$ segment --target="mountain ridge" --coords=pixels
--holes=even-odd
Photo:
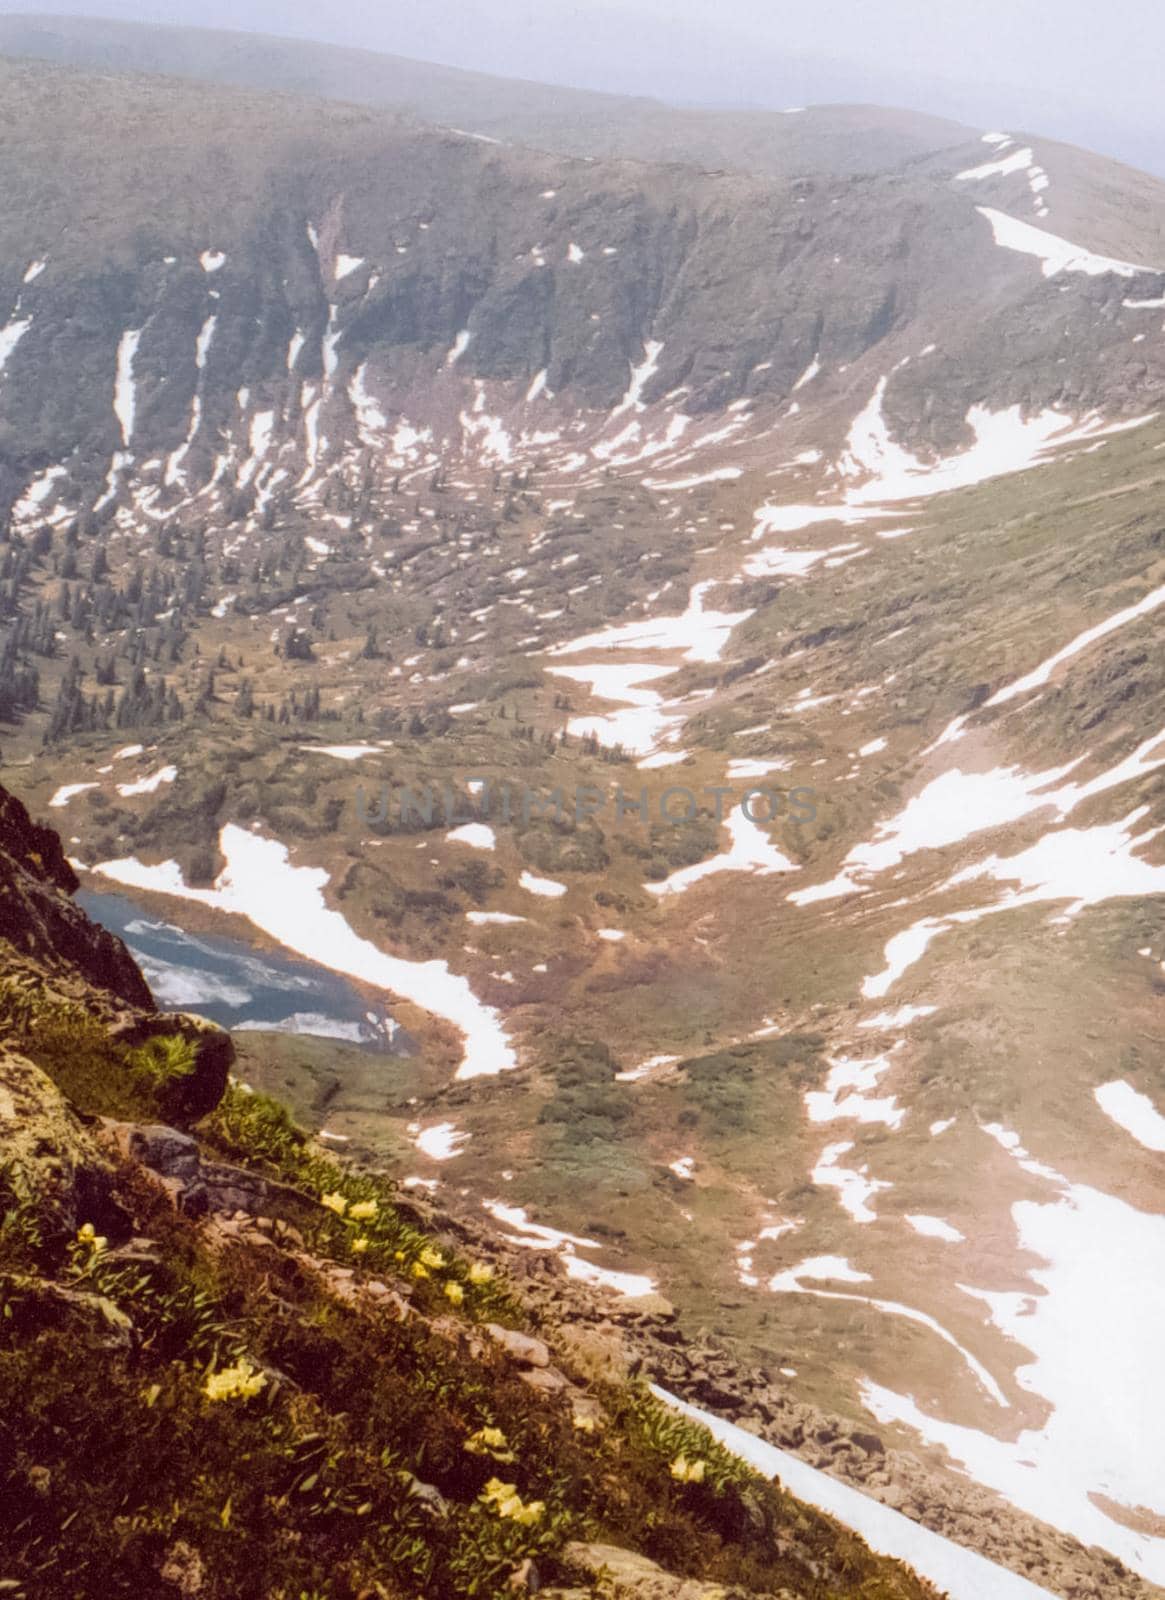
[[[115,140],[122,80],[7,66],[5,180],[14,199],[0,228],[9,311],[0,381],[0,427],[46,469],[76,471],[91,508],[118,494],[120,455],[161,452],[205,484],[217,458],[269,484],[284,448],[312,472],[335,427],[361,440],[389,437],[404,419],[411,446],[389,456],[396,470],[437,461],[447,438],[479,466],[561,459],[636,460],[621,439],[645,434],[636,408],[683,388],[683,403],[653,411],[666,424],[650,454],[683,462],[690,452],[666,446],[690,418],[754,404],[769,415],[749,429],[764,451],[782,402],[795,439],[804,403],[832,389],[853,417],[860,369],[870,390],[895,367],[889,422],[905,444],[944,451],[966,439],[969,405],[1141,409],[1165,384],[1156,342],[1140,348],[1125,329],[1165,286],[1165,271],[1104,264],[1079,250],[1058,284],[1044,288],[1025,251],[1061,251],[1042,231],[975,202],[995,195],[916,176],[776,185],[749,176],[689,177],[680,170],[568,163],[321,102],[307,111],[297,101],[139,85],[133,144],[90,163],[77,133],[100,122]],[[50,205],[37,193],[36,162],[45,163],[44,119],[62,94],[72,101],[74,131],[58,146]],[[916,384],[906,366],[944,342],[942,378]],[[31,488],[7,443],[2,450],[9,507]],[[160,225],[159,183],[183,196],[183,211]],[[1077,346],[1069,380],[1050,353],[1066,337]],[[35,373],[75,372],[71,394],[53,378],[49,403]],[[131,369],[118,377],[119,342],[132,334]],[[124,380],[133,417],[118,416],[117,384]],[[794,385],[824,369],[810,394],[794,400]],[[464,380],[509,385],[495,399]],[[224,431],[231,441],[225,455],[206,446]],[[227,138],[205,125],[210,104]],[[150,145],[148,175],[137,150]]]
[[[855,161],[873,160],[876,169],[933,148],[935,140],[970,131],[926,114],[845,107],[831,145],[828,129],[816,128],[808,141],[791,136],[781,113],[689,113],[658,101],[502,79],[398,56],[251,34],[20,14],[0,18],[0,48],[6,54],[50,57],[81,67],[98,65],[150,72],[168,71],[255,88],[276,88],[379,106],[399,106],[433,123],[468,118],[482,132],[538,145],[562,155],[694,160],[708,166],[756,163],[771,175],[791,175],[780,147],[791,139],[796,159],[815,159],[813,170],[848,170]]]

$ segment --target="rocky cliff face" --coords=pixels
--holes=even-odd
[[[1162,295],[1165,274],[1150,261],[1115,274],[1068,266],[1051,281],[1030,253],[1031,199],[1023,176],[956,181],[951,167],[992,155],[973,141],[935,168],[850,177],[763,178],[549,156],[371,111],[148,79],[88,78],[65,70],[5,62],[1,68],[6,124],[0,174],[8,200],[0,226],[0,505],[17,522],[121,517],[142,532],[161,517],[267,517],[318,501],[330,481],[391,481],[410,470],[532,468],[579,481],[617,467],[740,463],[796,442],[807,425],[843,432],[881,377],[898,373],[885,410],[895,438],[921,451],[968,442],[968,407],[1127,411],[1165,392],[1159,344],[1133,344],[1138,304]],[[1019,240],[997,244],[996,202],[1018,213]],[[938,363],[909,364],[938,343]]]
[[[79,882],[65,857],[59,836],[52,829],[33,823],[23,803],[0,786],[0,950],[6,950],[8,968],[17,965],[38,970],[49,978],[81,983],[103,993],[106,1005],[113,999],[144,1012],[155,1011],[149,988],[122,941],[91,921],[71,900]]]

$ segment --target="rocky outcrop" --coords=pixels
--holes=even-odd
[[[33,822],[21,801],[0,787],[0,978],[3,982],[3,1010],[14,1039],[27,1038],[31,1050],[38,1018],[44,1015],[85,1016],[103,1027],[107,1041],[117,1048],[111,1060],[123,1063],[127,1072],[156,1070],[153,1092],[159,1112],[169,1120],[185,1127],[211,1112],[222,1098],[236,1051],[230,1035],[214,1023],[189,1013],[159,1013],[146,982],[124,942],[90,919],[71,897],[79,884],[54,830]]]
[[[0,1045],[0,1181],[18,1198],[34,1199],[40,1226],[47,1232],[72,1232],[86,1221],[105,1228],[112,1219],[110,1164],[52,1080],[24,1055]]]
[[[295,1205],[300,1197],[275,1180],[253,1171],[208,1157],[193,1134],[171,1126],[136,1124],[105,1119],[97,1133],[100,1144],[123,1159],[138,1164],[156,1179],[177,1211],[195,1218],[215,1214],[237,1217],[263,1217],[278,1203]]]
[[[599,1593],[614,1596],[616,1600],[747,1600],[748,1591],[676,1576],[641,1554],[613,1545],[575,1542],[564,1550],[563,1562],[587,1581],[587,1587],[545,1589],[543,1595],[559,1600]],[[798,1600],[791,1590],[782,1589],[769,1600]]]
[[[82,979],[85,983],[144,1012],[154,1011],[154,1001],[144,978],[122,941],[89,919],[70,898],[80,885],[64,854],[59,836],[51,829],[33,822],[22,802],[0,786],[0,955],[6,943],[15,955],[29,960],[48,975]]]
[[[235,1057],[235,1047],[229,1034],[207,1019],[187,1013],[160,1013],[142,1016],[136,1015],[120,1019],[109,1030],[111,1039],[131,1049],[140,1049],[157,1040],[181,1040],[190,1048],[186,1070],[166,1085],[165,1112],[181,1124],[189,1124],[208,1114],[221,1101]]]

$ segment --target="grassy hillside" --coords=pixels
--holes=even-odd
[[[495,1263],[426,1232],[387,1176],[339,1164],[314,1147],[275,1103],[234,1083],[194,1135],[156,1125],[194,1068],[189,1043],[176,1033],[130,1048],[99,1019],[108,995],[83,1006],[38,983],[8,949],[0,957],[5,1044],[0,1055],[0,1575],[4,1592],[35,1598],[198,1594],[210,1600],[355,1600],[355,1596],[500,1596],[555,1582],[619,1594],[618,1565],[632,1549],[688,1578],[801,1600],[925,1600],[932,1590],[747,1469],[699,1428],[676,1418],[609,1364],[563,1355],[527,1329],[530,1315]],[[662,1593],[678,1592],[678,1580],[658,1573]]]

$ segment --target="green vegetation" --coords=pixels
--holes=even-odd
[[[595,1140],[610,1140],[633,1113],[627,1095],[615,1078],[616,1066],[608,1048],[600,1042],[567,1038],[555,1041],[549,1054],[552,1061],[556,1092],[540,1110],[538,1122],[547,1127],[561,1126],[575,1145],[583,1145]]]
[[[183,1089],[195,1068],[194,1049],[188,1040],[176,1035],[156,1038],[134,1048],[111,1039],[100,1020],[78,1002],[37,993],[8,980],[0,979],[0,1027],[10,1042],[51,1077],[71,1101],[94,1114],[125,1120],[166,1120],[180,1117]]]
[[[178,1083],[192,1076],[196,1066],[196,1055],[192,1043],[178,1034],[153,1038],[128,1052],[127,1061],[132,1073],[164,1092],[167,1086]]]
[[[481,1326],[521,1321],[521,1307],[487,1262],[468,1260],[421,1231],[385,1177],[351,1170],[320,1154],[277,1103],[233,1085],[201,1130],[207,1145],[280,1181],[268,1233],[222,1239],[176,1211],[142,1169],[128,1162],[115,1172],[113,1214],[125,1218],[126,1240],[100,1236],[89,1222],[72,1234],[42,1212],[27,1176],[10,1164],[0,1178],[0,1577],[44,1596],[195,1594],[241,1600],[264,1597],[500,1596],[509,1592],[515,1571],[533,1557],[544,1580],[572,1580],[564,1549],[573,1538],[637,1547],[674,1570],[771,1593],[785,1585],[814,1600],[861,1594],[867,1600],[917,1600],[925,1591],[848,1535],[755,1477],[706,1434],[634,1386],[594,1383],[589,1411],[525,1385]],[[186,1059],[172,1040],[130,1054],[150,1077],[182,1077]],[[74,1088],[94,1083],[93,1064],[72,1076]]]
[[[782,1074],[800,1091],[819,1076],[819,1059],[825,1042],[821,1035],[791,1034],[780,1038],[749,1045],[742,1045],[687,1061],[684,1065],[684,1098],[690,1110],[689,1121],[703,1119],[709,1132],[720,1135],[746,1129],[756,1103],[755,1083],[759,1073],[770,1079]]]

